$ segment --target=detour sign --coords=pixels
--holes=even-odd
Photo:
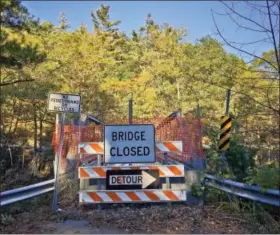
[[[104,131],[104,153],[105,163],[148,163],[155,162],[155,132],[154,125],[150,125],[146,124],[147,125],[106,125]]]

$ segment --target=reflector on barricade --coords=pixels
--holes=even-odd
[[[158,170],[159,172],[159,177],[184,177],[185,173],[184,172],[184,165],[147,165],[145,166],[126,166],[118,167],[120,166],[106,167],[95,166],[91,167],[79,167],[79,177],[80,179],[101,178],[106,178],[106,171],[111,170]]]
[[[83,154],[103,154],[104,152],[104,143],[102,142],[87,142],[85,143],[80,143],[78,147],[78,153]]]
[[[182,141],[165,141],[163,142],[157,142],[156,145],[156,151],[165,152],[182,152]]]
[[[146,202],[154,202],[177,201],[186,201],[186,190],[141,190],[111,191],[101,190],[99,191],[80,191],[79,194],[80,204],[95,203],[125,203]]]

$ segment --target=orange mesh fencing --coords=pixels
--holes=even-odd
[[[154,124],[155,128],[156,141],[182,141],[183,145],[183,153],[168,153],[169,158],[179,161],[187,161],[196,158],[204,159],[205,155],[202,146],[202,131],[201,120],[197,117],[189,116],[186,118],[164,118],[166,119],[158,118],[141,118],[133,120],[133,124]],[[104,134],[104,125],[93,125],[87,126],[64,125],[64,138],[62,152],[62,158],[60,159],[61,167],[66,168],[66,158],[75,158],[78,163],[82,161],[87,162],[87,160],[92,160],[97,158],[93,155],[83,155],[83,159],[78,156],[78,144],[82,142],[103,142]],[[53,139],[52,143],[56,154],[58,150],[60,131],[60,126],[57,124],[55,133],[53,135]],[[121,119],[109,124],[128,124],[127,119]],[[163,159],[163,153],[157,153],[157,160],[160,161]]]

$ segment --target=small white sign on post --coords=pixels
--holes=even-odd
[[[105,163],[150,163],[155,162],[155,130],[154,125],[146,124],[135,124],[131,125],[105,125],[104,130],[104,157]]]
[[[79,95],[65,94],[55,93],[51,93],[50,95],[49,93],[48,106],[48,111],[53,112],[75,113],[79,113],[80,112],[80,108],[81,96]]]

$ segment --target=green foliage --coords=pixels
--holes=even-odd
[[[255,184],[262,187],[264,190],[271,189],[279,189],[280,185],[280,168],[276,168],[272,166],[262,166],[264,167],[260,167],[252,169],[249,173],[248,177],[246,177],[246,182],[250,184]]]
[[[248,175],[249,170],[253,168],[254,166],[254,160],[253,158],[255,154],[255,152],[246,148],[240,144],[235,136],[233,136],[230,141],[230,148],[228,152],[227,150],[226,156],[229,166],[235,177],[235,180],[240,181],[242,182]]]
[[[191,186],[191,191],[193,196],[200,197],[204,194],[203,193],[204,187],[200,185],[193,183]]]

